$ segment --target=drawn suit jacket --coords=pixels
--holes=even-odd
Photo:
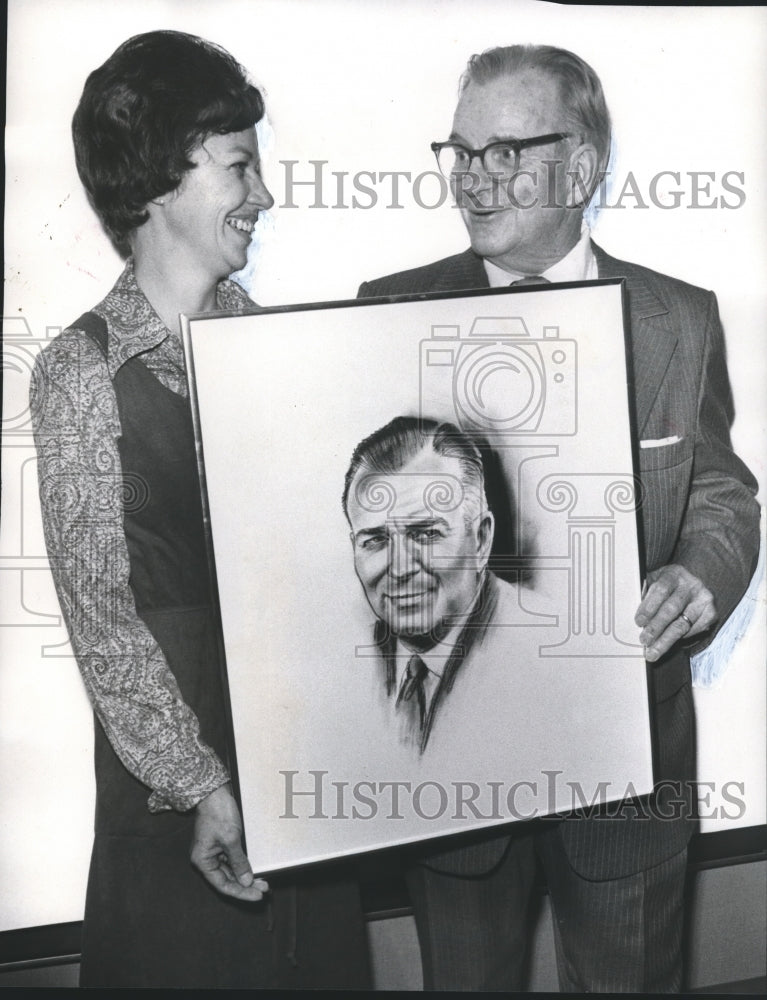
[[[632,263],[616,260],[593,244],[600,278],[624,278],[628,307],[628,338],[636,434],[650,446],[638,449],[642,492],[640,541],[647,571],[677,562],[699,577],[714,595],[721,627],[745,591],[757,561],[759,509],[754,498],[757,482],[732,450],[729,429],[734,412],[726,366],[722,331],[715,294]],[[571,865],[583,876],[595,880],[622,877],[653,866],[683,849],[691,833],[692,792],[688,783],[694,779],[693,714],[688,655],[706,642],[686,648],[677,646],[651,668],[657,780],[679,782],[689,792],[679,820],[623,818],[572,817],[559,826]],[[362,284],[360,298],[489,288],[481,257],[470,250],[434,263]],[[464,875],[488,872],[503,855],[509,835],[494,834],[424,858],[431,867]],[[662,802],[656,812],[674,809]]]
[[[512,586],[488,571],[478,596],[447,660],[440,680],[425,718],[418,747],[418,752],[423,753],[428,744],[431,733],[441,709],[447,700],[458,676],[466,673],[472,661],[481,651],[488,628],[496,617],[500,599],[508,592],[513,592]],[[381,678],[388,699],[396,699],[396,660],[397,640],[380,618],[375,624],[373,639],[379,650]],[[501,613],[500,622],[506,620]]]

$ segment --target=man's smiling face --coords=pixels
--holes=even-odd
[[[521,150],[517,176],[510,179],[489,176],[476,158],[471,165],[471,177],[463,179],[467,193],[462,193],[458,181],[452,185],[474,251],[506,270],[527,274],[540,273],[565,255],[576,241],[580,228],[580,212],[567,208],[568,187],[566,174],[569,166],[568,140]],[[473,149],[480,149],[493,142],[569,131],[557,83],[541,70],[529,69],[480,84],[470,82],[462,93],[455,114],[450,139]]]

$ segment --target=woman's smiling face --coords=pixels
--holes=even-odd
[[[179,187],[164,198],[163,214],[172,245],[177,249],[179,263],[195,272],[217,281],[243,268],[247,261],[247,249],[260,211],[269,209],[275,202],[260,176],[260,163],[255,127],[242,131],[209,136],[191,152],[190,159],[194,166],[185,173]]]

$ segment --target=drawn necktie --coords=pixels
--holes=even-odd
[[[398,693],[396,704],[397,710],[407,713],[408,723],[408,731],[414,742],[419,742],[426,715],[426,705],[425,682],[428,671],[424,661],[415,653],[408,662],[403,682]]]

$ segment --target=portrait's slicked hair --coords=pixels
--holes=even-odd
[[[390,475],[397,473],[410,461],[426,449],[431,449],[434,454],[459,460],[466,503],[470,513],[470,520],[477,518],[486,506],[483,463],[480,450],[468,435],[451,423],[400,415],[361,441],[354,450],[346,475],[342,500],[343,509],[348,519],[348,501],[353,482],[361,468],[371,474]]]
[[[480,85],[527,70],[535,69],[544,72],[558,83],[567,130],[577,133],[594,145],[599,155],[599,171],[606,170],[609,158],[611,139],[611,122],[601,83],[595,71],[579,56],[569,50],[547,45],[520,44],[493,48],[471,57],[460,80],[460,93],[471,83]]]
[[[245,71],[226,50],[197,36],[175,31],[152,31],[126,40],[102,65],[88,76],[72,124],[77,169],[92,205],[115,244],[123,250],[130,234],[147,220],[146,203],[177,188],[185,172],[193,167],[190,152],[210,135],[247,130],[263,117],[264,105],[260,91],[249,82]]]

